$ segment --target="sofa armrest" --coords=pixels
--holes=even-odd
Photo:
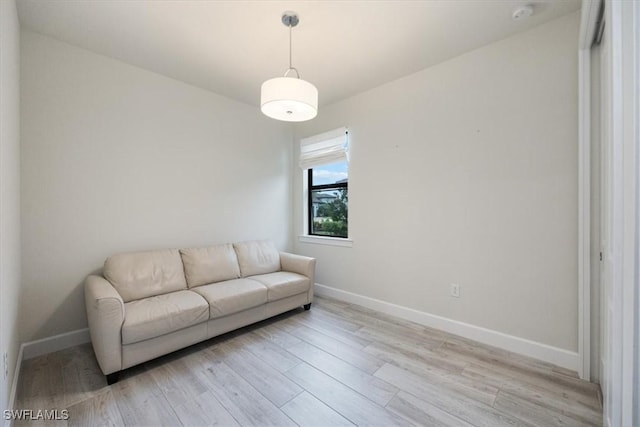
[[[283,252],[280,252],[281,269],[284,271],[294,272],[305,276],[313,280],[314,280],[316,259],[314,258]]]
[[[95,275],[89,275],[85,282],[85,301],[91,340],[99,365],[105,375],[120,371],[122,367],[122,350],[121,331],[125,316],[124,304],[122,298],[113,286],[105,278]]]
[[[316,259],[314,258],[283,252],[280,253],[281,270],[300,274],[309,278],[310,282],[310,288],[308,294],[308,303],[312,302],[315,282],[315,273]]]

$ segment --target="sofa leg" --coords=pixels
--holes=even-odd
[[[304,307],[305,310],[310,310],[311,306],[311,303],[307,304],[305,304]]]
[[[118,383],[120,371],[119,371],[106,375],[107,384],[110,385],[115,384],[117,381]]]

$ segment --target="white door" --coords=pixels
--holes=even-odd
[[[611,201],[611,155],[610,122],[610,64],[608,38],[605,23],[605,29],[600,46],[600,60],[601,68],[600,72],[601,114],[601,181],[600,185],[601,191],[601,241],[600,286],[601,294],[600,303],[601,323],[600,327],[601,335],[601,351],[600,382],[603,394],[604,414],[604,420],[608,419],[607,409],[611,407],[611,387],[609,371],[609,364],[611,344],[610,326],[613,307],[612,302],[612,269],[613,251],[610,244],[612,228]]]

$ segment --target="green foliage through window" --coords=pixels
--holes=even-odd
[[[314,170],[309,168],[309,234],[344,238],[348,237],[348,179],[343,179],[327,184],[321,184],[315,185],[313,180],[314,176]]]

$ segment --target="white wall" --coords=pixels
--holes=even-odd
[[[21,337],[18,319],[18,312],[20,292],[20,139],[20,99],[19,95],[20,37],[18,17],[14,0],[1,0],[0,5],[0,350],[0,407],[3,409],[7,407]],[[8,375],[5,379],[2,363],[3,352],[8,352]]]
[[[296,242],[298,252],[317,257],[317,283],[575,352],[577,348],[577,45],[579,15],[574,13],[322,109],[317,119],[296,127],[296,139],[345,125],[349,127],[351,149],[349,222],[353,248],[334,247]],[[302,173],[294,167],[295,234],[302,233]],[[457,299],[449,296],[449,283],[461,284],[461,297]]]
[[[24,314],[22,318],[25,341],[86,327],[82,282],[86,275],[100,268],[107,256],[117,252],[203,245],[259,238],[271,238],[283,250],[291,245],[291,127],[264,117],[256,107],[236,102],[209,92],[31,32],[22,32],[22,177]]]

